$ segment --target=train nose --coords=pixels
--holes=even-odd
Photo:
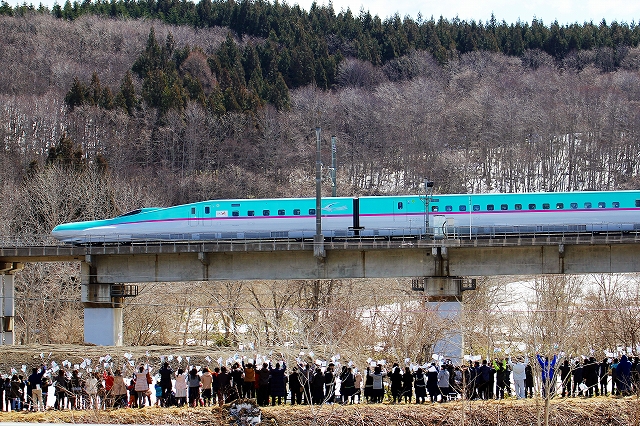
[[[64,242],[73,242],[78,235],[78,231],[69,226],[73,224],[62,224],[57,226],[51,231],[51,235],[58,240]]]

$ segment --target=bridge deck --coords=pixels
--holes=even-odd
[[[29,262],[82,261],[86,255],[125,255],[148,254],[203,253],[260,252],[287,251],[314,251],[314,241],[306,240],[301,241],[281,239],[246,240],[194,241],[148,241],[125,244],[112,244],[89,246],[76,246],[60,243],[48,236],[41,238],[0,238],[0,262]],[[484,238],[476,237],[450,238],[441,240],[408,238],[378,239],[370,238],[356,238],[328,240],[324,242],[326,250],[340,250],[357,251],[361,250],[422,249],[429,249],[441,247],[456,248],[479,247],[515,247],[561,245],[601,245],[634,244],[640,243],[640,232],[618,233],[584,233],[517,235],[507,234]]]

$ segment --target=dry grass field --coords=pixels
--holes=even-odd
[[[411,405],[365,404],[345,406],[338,405],[308,406],[288,406],[266,407],[262,409],[262,425],[290,425],[294,426],[319,425],[337,426],[342,425],[405,426],[442,425],[447,426],[475,425],[480,426],[503,425],[507,426],[543,424],[543,400],[520,401],[509,399],[504,401],[472,402],[458,401],[444,404],[424,405]],[[239,424],[229,414],[229,406],[210,408],[167,408],[149,407],[141,409],[125,409],[101,411],[49,411],[42,413],[0,413],[0,422],[133,424],[168,425],[186,425],[190,426]],[[634,397],[624,398],[607,398],[552,400],[550,407],[550,425],[576,425],[580,426],[597,425],[640,425],[640,401]]]

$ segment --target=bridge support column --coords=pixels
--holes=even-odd
[[[90,263],[85,261],[81,264],[82,286],[82,302],[84,306],[84,342],[98,345],[115,346],[122,346],[123,342],[123,320],[122,297],[114,297],[113,286],[121,287],[120,285],[108,283],[95,283],[95,269]]]
[[[443,325],[444,335],[441,340],[437,341],[434,346],[434,354],[441,355],[443,358],[452,360],[454,364],[460,364],[463,358],[464,342],[460,321],[462,312],[462,291],[476,288],[474,279],[471,286],[465,286],[463,278],[453,277],[424,277],[424,290],[427,302],[429,308],[436,311],[445,324]]]
[[[14,326],[14,313],[15,301],[14,294],[15,288],[14,273],[21,270],[23,265],[20,263],[4,263],[0,265],[0,295],[2,299],[2,303],[0,303],[0,345],[15,345]]]

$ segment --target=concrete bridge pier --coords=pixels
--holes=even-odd
[[[92,265],[90,256],[86,256],[88,259],[81,263],[81,300],[84,306],[84,339],[85,343],[110,346],[123,346],[123,311],[122,307],[123,297],[118,291],[122,286],[117,284],[96,282],[95,266]]]
[[[443,338],[434,344],[434,354],[440,355],[445,359],[451,359],[454,364],[461,364],[463,357],[464,342],[461,324],[460,324],[462,312],[462,291],[475,289],[475,280],[472,280],[470,284],[465,282],[464,278],[456,277],[424,277],[424,291],[429,308],[436,311],[442,320],[443,326]]]
[[[2,303],[0,303],[0,345],[15,345],[14,326],[14,309],[15,305],[14,290],[15,292],[14,274],[23,268],[22,263],[12,262],[7,263],[0,263],[0,296],[2,299]]]

